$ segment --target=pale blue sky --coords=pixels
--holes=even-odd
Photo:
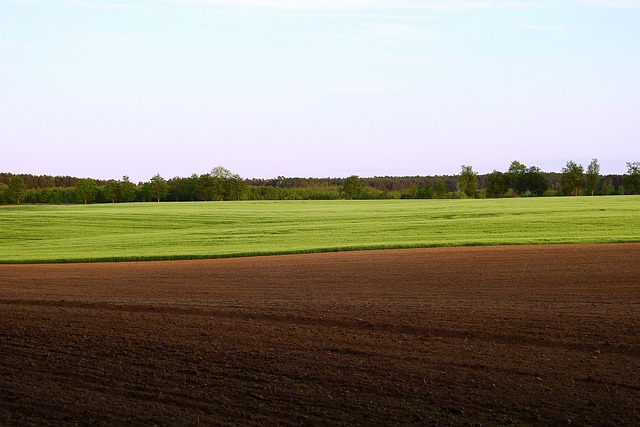
[[[120,179],[124,174],[139,182],[159,173],[166,178],[204,173],[219,164],[245,177],[308,176],[323,177],[457,174],[464,163],[481,173],[507,169],[512,160],[557,172],[571,159],[586,166],[594,156],[599,159],[603,173],[625,173],[625,161],[640,161],[640,0],[449,0],[41,0],[0,0],[0,171]]]

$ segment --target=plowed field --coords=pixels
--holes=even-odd
[[[414,425],[637,425],[640,418],[640,244],[450,248],[361,252],[198,261],[61,265],[0,265],[0,425]]]

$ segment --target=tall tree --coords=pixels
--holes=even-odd
[[[115,202],[118,196],[119,190],[119,185],[117,181],[113,179],[108,180],[103,188],[103,193],[105,198],[112,203],[116,203]]]
[[[0,204],[6,203],[7,201],[7,194],[6,194],[8,187],[8,185],[3,182],[0,181]]]
[[[93,179],[88,178],[84,178],[78,180],[76,184],[76,192],[77,200],[82,203],[86,204],[93,201],[99,190],[97,184]]]
[[[194,201],[196,199],[197,193],[197,187],[199,176],[195,173],[193,173],[190,177],[186,179],[186,182],[183,188],[184,188],[185,193],[189,195],[188,196],[190,201]]]
[[[213,168],[209,175],[213,178],[212,185],[213,200],[225,201],[224,200],[229,198],[230,189],[230,185],[231,181],[234,177],[233,173],[229,170],[221,166],[216,166],[218,167]]]
[[[624,180],[624,184],[627,189],[630,189],[631,194],[640,194],[640,162],[627,162],[627,174]]]
[[[197,174],[193,174],[191,177],[183,178],[179,177],[175,177],[168,181],[168,183],[170,190],[169,195],[176,201],[193,201],[196,195],[197,183],[199,178]]]
[[[137,185],[130,181],[129,176],[123,176],[123,179],[119,183],[119,200],[122,202],[133,202],[136,198],[136,191]]]
[[[182,190],[182,184],[183,178],[176,176],[176,177],[169,179],[167,183],[169,190],[168,196],[177,202],[180,201]]]
[[[566,193],[576,196],[580,195],[580,190],[583,186],[584,170],[583,166],[576,163],[572,161],[568,161],[566,165],[562,170],[562,180]]]
[[[421,199],[434,199],[436,195],[435,192],[434,188],[430,186],[422,186],[417,188],[416,193],[416,198]]]
[[[243,197],[247,190],[247,184],[240,176],[221,166],[212,169],[210,173],[202,175],[198,178],[197,193],[205,200],[217,200],[221,201],[228,200],[239,200]]]
[[[364,189],[364,185],[360,179],[357,175],[352,175],[346,179],[340,191],[341,197],[344,199],[351,199],[358,198],[361,194]]]
[[[506,191],[506,182],[505,175],[501,172],[495,170],[487,177],[486,195],[490,198],[498,198],[503,197]]]
[[[221,166],[217,166],[212,169],[210,174],[213,178],[214,177],[225,179],[231,178],[234,174],[229,170]]]
[[[596,192],[598,184],[600,180],[600,166],[597,159],[593,158],[590,164],[588,165],[586,175],[585,173],[587,189],[590,191],[592,196],[594,196]]]
[[[447,189],[445,181],[440,177],[439,176],[436,180],[435,186],[436,198],[440,199],[444,199],[446,197]]]
[[[227,179],[227,183],[228,197],[229,200],[241,200],[246,192],[247,188],[246,182],[240,177],[241,176],[236,174],[232,174],[230,178]]]
[[[524,191],[528,191],[532,193],[536,196],[542,196],[548,188],[548,184],[546,178],[544,174],[539,168],[535,166],[530,166],[526,171],[524,177]]]
[[[169,189],[168,185],[165,179],[158,174],[157,174],[151,178],[150,183],[150,187],[152,196],[159,202],[167,196]]]
[[[519,161],[514,160],[510,165],[507,174],[508,186],[516,192],[516,196],[525,192],[526,190],[526,177],[527,167]]]
[[[11,178],[7,189],[6,193],[10,202],[18,204],[21,204],[24,196],[26,192],[26,186],[24,180],[20,176],[16,175]]]
[[[459,182],[460,190],[464,192],[468,197],[475,197],[477,186],[477,173],[473,171],[472,166],[462,165],[461,168],[461,173],[459,177]]]
[[[614,193],[615,189],[615,188],[612,182],[612,178],[610,177],[606,177],[608,178],[604,178],[602,185],[601,193],[604,195],[610,195]]]
[[[196,188],[196,192],[201,199],[205,201],[213,200],[215,196],[214,179],[211,175],[207,173],[199,176],[197,181]]]

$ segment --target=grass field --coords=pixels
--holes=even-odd
[[[50,205],[0,206],[0,263],[71,262],[186,259],[365,249],[447,246],[564,243],[640,242],[640,197],[630,196],[600,197],[464,200],[312,201],[270,202],[149,203],[56,206]]]

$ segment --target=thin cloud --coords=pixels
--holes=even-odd
[[[0,6],[5,5],[30,6],[44,6],[60,8],[82,8],[86,9],[90,8],[111,9],[134,9],[146,7],[143,4],[132,2],[128,0],[119,2],[117,1],[84,1],[62,0],[0,0]]]
[[[266,92],[281,95],[366,95],[387,93],[396,92],[406,92],[416,89],[409,86],[377,85],[277,85],[275,86],[264,86],[262,89]]]
[[[626,8],[640,8],[640,0],[575,0],[579,3],[605,7]]]
[[[238,7],[249,7],[267,9],[284,9],[303,10],[307,9],[320,10],[341,10],[374,9],[417,10],[477,10],[497,8],[515,8],[537,6],[540,2],[526,1],[497,1],[445,0],[166,0],[172,3],[190,3],[207,4],[215,6]]]
[[[433,33],[429,30],[422,29],[407,25],[393,24],[369,24],[348,30],[348,33],[356,37],[367,39],[392,40],[411,38],[420,38],[433,37]]]
[[[419,10],[466,11],[494,9],[510,9],[547,7],[549,3],[545,0],[521,0],[517,1],[497,0],[162,0],[158,2],[122,0],[97,0],[89,1],[67,0],[0,0],[0,5],[39,5],[51,7],[80,8],[153,8],[163,4],[195,4],[216,6],[237,9],[244,9],[249,8],[265,10],[294,11],[333,11],[384,10],[412,11]],[[629,4],[638,4],[636,0],[613,0],[612,3]],[[593,0],[594,3],[606,3],[603,1]],[[586,2],[590,0],[576,0]]]
[[[423,29],[408,25],[394,24],[360,24],[362,25],[353,26],[334,31],[316,31],[294,32],[303,36],[317,37],[327,39],[333,39],[349,41],[370,41],[382,43],[395,43],[401,41],[412,39],[435,39],[439,37],[435,32],[429,29]]]
[[[567,27],[561,25],[545,24],[531,23],[515,22],[511,22],[498,25],[498,27],[503,28],[519,30],[541,31],[556,32],[562,32],[567,31]]]

